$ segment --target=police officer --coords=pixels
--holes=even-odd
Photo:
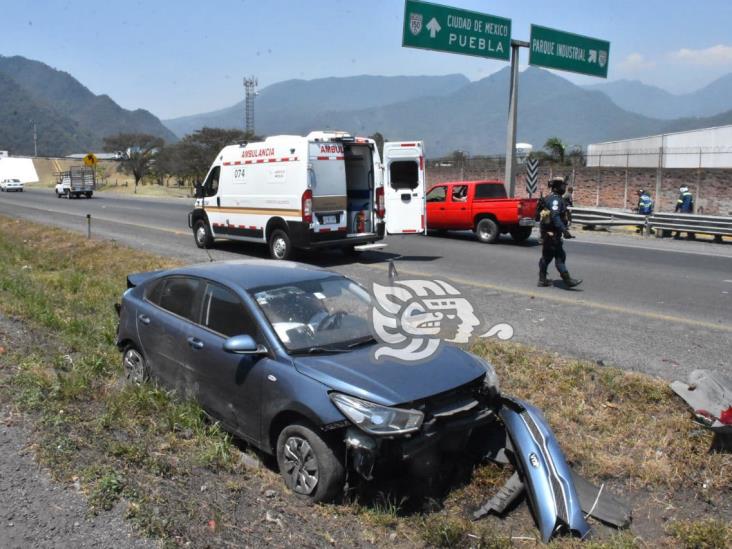
[[[579,285],[582,281],[571,277],[565,265],[566,258],[562,238],[574,238],[569,232],[567,225],[567,209],[563,198],[566,188],[565,180],[561,177],[556,177],[549,181],[549,186],[552,192],[544,201],[545,206],[540,215],[540,230],[542,238],[542,256],[539,263],[540,272],[538,286],[545,287],[550,285],[547,276],[548,265],[554,260],[556,267],[567,287],[571,288]]]
[[[686,214],[693,214],[694,210],[694,201],[692,193],[689,190],[687,186],[681,186],[679,189],[679,196],[676,203],[675,212]],[[687,238],[693,240],[695,237],[695,233],[691,232],[687,232]],[[677,231],[674,238],[679,239],[681,231]]]

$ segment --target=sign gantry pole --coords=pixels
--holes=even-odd
[[[517,112],[518,88],[519,64],[519,48],[524,47],[529,47],[529,43],[517,40],[511,40],[511,62],[509,100],[506,153],[505,166],[505,183],[507,186],[507,194],[510,198],[515,196],[516,162],[515,156],[516,140]]]

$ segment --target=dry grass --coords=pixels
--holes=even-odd
[[[128,387],[119,384],[119,354],[113,346],[116,320],[112,305],[118,300],[128,273],[172,266],[173,261],[40,225],[0,218],[5,229],[0,236],[0,313],[19,317],[41,334],[54,334],[36,352],[14,353],[13,348],[0,357],[0,375],[12,362],[13,374],[3,396],[36,418],[36,453],[59,479],[79,478],[94,510],[106,509],[122,498],[127,502],[127,514],[145,533],[182,543],[225,545],[224,540],[241,540],[241,525],[235,518],[237,496],[255,500],[264,486],[283,488],[272,471],[243,471],[235,461],[237,453],[228,436],[206,421],[197,404],[179,401],[154,386]],[[691,423],[688,411],[663,382],[648,377],[543,353],[520,345],[501,343],[480,344],[472,350],[490,359],[497,368],[504,392],[527,399],[544,411],[571,463],[596,481],[606,479],[640,490],[686,491],[702,498],[705,491],[729,494],[732,483],[732,456],[707,453],[711,437]],[[376,544],[493,547],[532,543],[511,535],[510,527],[488,521],[468,522],[468,513],[505,480],[510,471],[487,464],[474,470],[472,476],[446,496],[441,513],[404,513],[404,500],[388,494],[366,506],[298,508],[289,499],[282,520],[295,523],[301,536],[314,536],[315,544],[357,539]],[[717,547],[730,537],[720,537],[710,522],[679,522],[651,545]],[[592,546],[622,548],[644,545],[631,534],[622,534]],[[202,526],[213,515],[218,525],[213,533]],[[570,539],[553,544],[564,547],[580,546]],[[210,487],[205,493],[198,491],[203,478]],[[252,528],[269,528],[259,517]],[[532,533],[532,524],[525,523],[520,531]]]

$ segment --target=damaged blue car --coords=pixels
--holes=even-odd
[[[127,379],[135,384],[152,380],[196,401],[228,431],[276,459],[285,484],[299,496],[315,501],[334,500],[342,491],[348,470],[370,480],[383,464],[401,463],[413,475],[429,480],[439,462],[465,450],[473,436],[488,429],[506,442],[489,459],[514,465],[520,487],[525,488],[544,540],[562,531],[585,537],[589,530],[566,461],[541,413],[526,403],[501,396],[494,369],[486,360],[446,343],[430,358],[410,366],[398,361],[372,360],[374,341],[370,322],[371,296],[355,282],[339,274],[302,264],[257,260],[244,260],[204,264],[130,275],[119,308],[118,342]]]

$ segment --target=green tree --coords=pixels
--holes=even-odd
[[[240,130],[205,127],[186,136],[170,148],[170,160],[165,160],[175,163],[168,173],[184,179],[192,179],[194,183],[202,182],[216,156],[225,146],[242,142],[261,140],[257,136]]]
[[[544,145],[544,149],[548,152],[555,162],[562,164],[564,163],[566,146],[559,137],[554,136],[547,139]]]
[[[104,138],[104,150],[110,152],[122,152],[124,156],[120,163],[121,169],[126,173],[133,175],[135,182],[135,193],[140,180],[149,173],[154,162],[155,155],[164,145],[164,139],[152,135],[139,133],[122,133]]]

